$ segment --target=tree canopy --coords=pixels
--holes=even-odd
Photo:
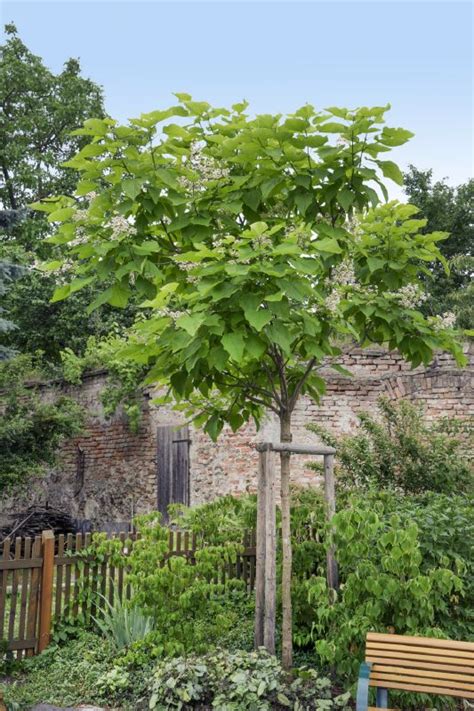
[[[133,294],[138,294],[147,312],[134,329],[123,355],[148,366],[148,380],[165,387],[164,399],[172,400],[215,438],[227,422],[235,431],[252,417],[258,424],[268,409],[279,416],[281,440],[291,441],[291,415],[301,394],[307,393],[317,400],[325,390],[318,370],[327,359],[337,368],[342,344],[352,338],[359,344],[382,343],[399,350],[412,365],[429,362],[436,348],[452,352],[460,363],[464,358],[450,319],[423,315],[418,308],[424,299],[423,279],[431,275],[429,265],[444,258],[436,244],[447,237],[447,232],[423,233],[427,221],[416,218],[417,207],[392,202],[379,206],[379,196],[388,197],[383,178],[404,181],[398,166],[383,155],[411,138],[410,131],[385,126],[386,107],[316,110],[308,104],[292,114],[248,116],[246,102],[220,109],[178,93],[178,104],[162,111],[153,111],[122,126],[109,118],[88,120],[74,135],[89,137],[92,141],[66,164],[81,174],[74,196],[62,195],[36,204],[59,229],[49,242],[67,249],[67,260],[52,262],[45,268],[70,270],[70,279],[56,290],[54,300],[64,299],[84,288],[104,286],[91,305],[92,311],[105,303],[124,309]],[[283,662],[291,667],[291,554],[289,504],[289,454],[281,453]]]

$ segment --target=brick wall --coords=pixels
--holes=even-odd
[[[0,500],[0,512],[17,511],[34,502],[46,502],[72,512],[75,516],[100,521],[126,521],[135,513],[149,511],[155,507],[157,494],[156,447],[156,430],[159,425],[180,424],[180,415],[169,409],[153,406],[150,392],[143,399],[143,412],[139,432],[133,435],[122,412],[118,412],[110,419],[105,418],[99,397],[105,383],[105,372],[86,375],[80,387],[57,383],[43,385],[43,397],[50,399],[62,393],[74,398],[87,409],[87,427],[82,435],[64,444],[60,453],[58,466],[44,477],[29,483],[28,490]],[[469,367],[458,369],[448,355],[440,354],[429,368],[412,370],[397,354],[378,349],[352,350],[344,356],[344,365],[354,374],[350,379],[328,369],[323,371],[327,382],[327,392],[318,405],[306,398],[302,398],[293,416],[293,441],[311,443],[317,438],[306,430],[306,423],[318,422],[335,433],[354,431],[360,410],[374,411],[378,397],[383,394],[392,399],[406,398],[424,404],[427,417],[432,419],[445,415],[462,418],[474,417],[474,355],[471,347]],[[234,434],[226,427],[215,444],[200,430],[190,427],[190,487],[192,504],[208,501],[225,493],[239,494],[254,489],[257,461],[254,445],[257,440],[278,439],[278,422],[269,416],[259,433],[251,423]],[[292,477],[296,483],[318,484],[317,476],[307,466],[307,457],[292,458]]]

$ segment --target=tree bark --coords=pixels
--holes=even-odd
[[[282,667],[287,670],[291,669],[293,661],[292,630],[292,608],[291,589],[292,567],[292,556],[290,510],[290,453],[281,451],[280,455],[281,469],[281,504],[282,526]],[[280,418],[280,437],[282,442],[291,442],[291,413],[288,408],[281,411]]]

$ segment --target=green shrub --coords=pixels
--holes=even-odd
[[[463,594],[463,584],[460,578],[447,568],[424,565],[417,524],[412,521],[408,523],[399,515],[384,516],[383,509],[379,513],[373,503],[354,499],[352,507],[341,511],[334,517],[335,539],[342,585],[335,605],[329,605],[326,578],[314,576],[301,584],[306,587],[308,600],[313,606],[311,618],[313,622],[310,634],[318,654],[323,662],[336,665],[339,672],[353,678],[363,654],[366,633],[371,630],[434,636],[444,635],[438,624],[452,605],[452,597]]]
[[[180,504],[172,504],[169,508],[172,523],[179,525],[179,529],[192,531],[197,536],[199,544],[216,545],[221,545],[229,542],[242,543],[243,531],[256,530],[256,495],[237,497],[228,495],[220,497],[212,502],[191,508]]]
[[[132,587],[132,605],[140,608],[145,616],[153,618],[154,632],[148,636],[153,639],[156,652],[161,655],[178,655],[193,651],[201,653],[211,649],[226,634],[235,628],[236,618],[232,610],[231,596],[246,587],[243,581],[228,578],[223,582],[225,569],[236,562],[237,555],[242,549],[241,543],[234,542],[218,545],[206,545],[196,551],[193,564],[184,556],[168,556],[169,529],[160,525],[160,514],[156,512],[136,518],[135,524],[140,535],[126,558],[123,554],[123,543],[118,540],[106,540],[103,536],[96,537],[97,553],[102,556],[105,551],[113,556],[113,564],[127,566],[127,581]]]
[[[76,435],[81,431],[83,420],[83,411],[71,398],[60,396],[53,402],[46,402],[41,399],[33,385],[27,387],[27,377],[35,373],[34,359],[30,356],[19,356],[11,360],[0,363],[0,388],[2,415],[0,419],[0,491],[6,492],[14,487],[24,484],[29,476],[41,473],[47,465],[54,465],[56,458],[56,451],[62,439]]]
[[[179,658],[159,663],[154,674],[153,691],[150,701],[150,710],[163,711],[187,709],[202,704],[210,704],[215,711],[269,711],[273,709],[291,709],[298,711],[309,709],[348,709],[349,694],[333,696],[329,679],[319,677],[314,670],[296,670],[293,679],[285,675],[277,659],[267,654],[264,650],[248,653],[243,652],[229,653],[223,650],[215,654],[198,657]]]
[[[431,424],[425,420],[422,408],[407,401],[395,403],[385,398],[379,398],[377,417],[365,412],[359,415],[359,430],[356,434],[333,437],[320,425],[310,424],[307,429],[320,435],[325,442],[337,448],[337,472],[340,483],[349,487],[366,487],[393,488],[408,493],[421,493],[425,491],[434,491],[447,494],[473,490],[474,481],[472,463],[467,454],[469,450],[465,437],[468,433],[468,424],[443,418]]]
[[[98,681],[111,666],[114,652],[113,647],[99,636],[86,632],[81,632],[78,637],[61,646],[51,645],[40,655],[26,659],[13,684],[6,687],[5,696],[7,704],[16,703],[21,711],[25,711],[36,703],[47,703],[60,706],[69,706],[81,703],[97,703],[101,698],[97,687]]]

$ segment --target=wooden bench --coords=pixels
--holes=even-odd
[[[357,693],[357,711],[376,711],[376,709],[387,709],[389,689],[470,699],[474,699],[474,643],[390,634],[368,633],[366,644],[366,660],[361,664]],[[368,707],[369,687],[376,687],[376,707]]]

